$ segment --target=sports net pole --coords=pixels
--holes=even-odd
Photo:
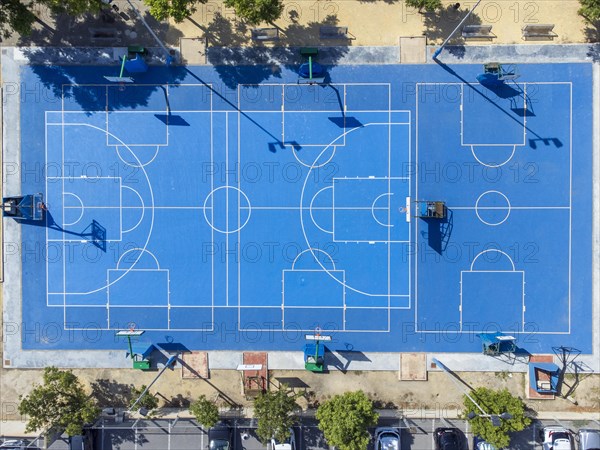
[[[473,12],[482,0],[478,0],[476,3],[460,22],[457,26],[446,39],[441,45],[434,53],[432,58],[435,59],[440,55],[444,47],[459,29],[462,25]]]

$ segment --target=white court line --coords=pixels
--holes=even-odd
[[[389,195],[387,195],[388,201],[387,208],[388,206],[388,224],[387,264],[387,291],[388,295],[391,294],[391,227],[394,227],[391,224],[391,197],[393,194],[391,188],[391,174],[392,158],[391,154],[392,136],[391,134],[392,126],[388,125],[388,171],[387,175],[388,177],[387,186]],[[388,299],[387,330],[391,330],[391,299],[389,296]],[[391,110],[391,90],[389,85],[388,88],[388,110]],[[388,119],[388,123],[392,123],[392,113],[388,112]],[[371,210],[373,217],[375,220],[375,211]],[[374,208],[375,203],[371,204]],[[408,236],[410,240],[410,234]]]
[[[264,206],[256,206],[252,205],[250,208],[246,206],[242,206],[238,209],[245,210],[245,209],[260,210],[280,210],[299,211],[322,210],[326,211],[339,210],[348,210],[352,211],[359,210],[369,211],[373,210],[388,210],[388,207],[377,207],[373,208],[369,207],[330,207],[324,206],[318,207],[314,207],[283,206],[278,207]],[[331,188],[330,186],[325,188]],[[201,206],[199,209],[203,209]]]
[[[510,209],[513,210],[569,210],[572,209],[568,206],[512,206],[511,204]],[[482,210],[505,210],[509,208],[506,206],[504,207],[500,206],[496,207],[490,206],[483,207],[465,206],[447,206],[448,208],[454,210],[473,210],[477,209]]]
[[[64,134],[65,126],[75,126],[88,127],[101,132],[102,133],[106,133],[108,132],[94,125],[86,123],[64,123],[63,119],[62,130],[62,148],[63,158],[61,167],[64,167],[64,155],[65,151],[64,149],[65,141]],[[144,175],[148,184],[149,193],[152,205],[154,201],[153,190],[146,172],[143,168],[140,168]],[[150,229],[145,243],[144,248],[148,245],[154,222],[154,215],[151,213],[150,225]],[[63,286],[66,286],[66,258],[63,258]],[[91,294],[108,289],[108,286],[103,286],[87,293]],[[64,179],[83,179],[80,177],[61,177],[63,184],[63,193],[64,191]],[[136,155],[132,151],[132,156],[141,164]],[[112,135],[113,138],[120,141],[117,136]],[[63,239],[63,249],[65,247],[64,242],[68,242]],[[63,224],[64,222],[64,208],[63,210]],[[123,146],[127,147],[124,143],[120,142]],[[104,178],[116,178],[114,177],[101,177]],[[122,217],[121,219],[121,229],[122,227]],[[65,319],[66,317],[66,308],[65,310]],[[66,304],[66,297],[65,299],[65,306]],[[133,265],[138,262],[136,261]]]
[[[171,115],[182,114],[206,114],[211,113],[211,109],[183,110],[171,109]],[[365,114],[369,113],[382,114],[387,114],[388,112],[397,113],[406,113],[406,110],[395,110],[391,111],[385,110],[349,110],[347,112]],[[243,114],[280,114],[282,109],[266,110],[262,109],[258,110],[244,109]],[[157,110],[149,111],[151,110],[138,111],[134,110],[128,111],[118,110],[116,111],[110,111],[110,113],[114,113],[121,114],[125,113],[132,114],[148,113],[157,114],[164,114],[164,111]],[[341,112],[338,108],[337,110],[315,110],[311,111],[293,110],[287,110],[286,113],[300,113],[311,112],[328,113],[332,114]],[[86,114],[86,111],[72,110],[66,110],[64,114]],[[214,113],[236,113],[236,111],[222,110],[215,110]],[[393,122],[392,125],[410,125],[410,122]],[[49,121],[48,120],[47,125],[58,125],[61,123]],[[97,113],[101,113],[105,111],[98,110],[93,112]],[[47,111],[45,112],[52,113],[56,111]]]
[[[568,275],[568,287],[569,291],[568,302],[568,311],[569,321],[568,332],[559,331],[535,332],[539,334],[571,334],[571,297],[572,285],[571,281],[572,275],[572,203],[572,186],[573,178],[572,171],[573,161],[572,154],[573,150],[572,145],[572,122],[573,118],[572,95],[572,82],[528,82],[523,85],[531,85],[559,85],[568,86],[570,90],[569,99],[569,139],[570,137],[569,148],[569,206],[523,206],[519,207],[511,206],[511,209],[530,210],[569,210],[569,221],[568,242],[569,248]],[[418,198],[418,174],[419,166],[418,162],[419,144],[419,89],[419,85],[461,85],[464,83],[417,83],[416,89],[415,104],[416,121],[415,164],[416,169],[415,178],[417,182],[415,185],[415,198]],[[418,311],[418,256],[419,252],[418,229],[418,223],[415,227],[414,241],[415,249],[414,263],[415,265],[415,331],[425,333],[440,333],[436,331],[419,330]],[[475,209],[471,206],[467,207],[448,207],[451,209],[457,209],[470,210]],[[522,323],[525,324],[525,303],[523,309]],[[527,331],[519,334],[531,333]],[[461,92],[461,101],[464,98]],[[461,120],[462,118],[462,107],[461,109]],[[497,144],[504,146],[508,144]]]
[[[572,272],[572,203],[573,191],[572,187],[573,175],[573,158],[572,154],[573,150],[572,124],[573,116],[573,87],[572,83],[569,83],[569,161],[569,231],[568,246],[569,250],[568,265],[568,287],[569,291],[568,300],[568,329],[570,334],[571,328],[571,302],[572,286],[571,282]]]

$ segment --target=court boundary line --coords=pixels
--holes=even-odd
[[[368,113],[377,112],[385,113],[389,116],[387,123],[381,122],[367,123],[355,128],[344,129],[342,134],[345,140],[347,134],[367,126],[376,125],[380,125],[388,127],[387,138],[388,136],[388,160],[387,165],[388,175],[391,175],[391,167],[392,163],[391,156],[391,129],[393,125],[398,125],[407,127],[408,131],[405,144],[404,142],[406,160],[411,164],[411,144],[412,140],[411,131],[412,119],[410,110],[391,110],[391,83],[381,83],[388,87],[388,111],[382,111],[364,110]],[[241,260],[238,263],[238,330],[242,331],[246,329],[242,325],[241,312],[243,307],[241,293]],[[301,202],[300,206],[292,207],[266,207],[253,206],[253,209],[276,210],[295,210],[304,211],[311,208],[304,208]],[[285,84],[266,84],[257,85],[238,85],[238,105],[240,105],[240,93],[243,86],[276,86],[278,89],[281,88],[281,95],[285,95]],[[408,285],[409,293],[398,298],[408,298],[408,307],[400,307],[400,309],[410,309],[412,302],[410,294],[411,276],[410,259],[408,266]],[[392,122],[392,113],[402,113],[406,114],[408,118],[408,122]],[[238,162],[241,162],[241,137],[240,124],[242,122],[238,119]],[[339,136],[334,141],[325,146],[324,152],[331,146],[335,146],[335,142],[339,140]],[[384,296],[388,298],[388,308],[396,308],[390,306],[390,296],[389,293]],[[409,180],[409,195],[411,191],[410,177],[398,177]],[[388,262],[391,257],[389,249],[391,244],[388,242]],[[375,83],[358,83],[359,85],[370,86]],[[310,173],[314,169],[314,161],[307,172]],[[282,98],[282,110],[285,110],[285,99]],[[238,235],[238,245],[241,244],[241,232]],[[396,178],[396,177],[381,177],[388,180],[388,183],[391,183],[390,178]],[[388,313],[388,331],[390,328],[390,316]],[[241,190],[241,179],[238,178],[238,186]],[[391,282],[391,277],[388,272],[388,286]],[[411,224],[409,224],[409,239],[410,241]],[[277,113],[279,111],[259,111],[262,112],[273,112]],[[332,207],[335,207],[335,203],[332,201]],[[306,240],[306,233],[302,231]],[[238,111],[238,117],[242,112]],[[291,85],[297,87],[297,85],[293,84]],[[345,285],[344,290],[348,287]],[[305,330],[308,331],[315,331],[313,330]]]
[[[568,101],[569,107],[569,206],[565,207],[561,206],[557,207],[537,207],[534,209],[564,209],[569,211],[568,248],[567,274],[568,292],[567,312],[568,318],[568,331],[530,331],[513,332],[516,334],[530,334],[534,332],[537,334],[558,335],[571,335],[571,319],[572,285],[571,281],[572,273],[572,207],[573,157],[573,82],[558,81],[556,82],[543,82],[527,82],[524,84],[535,85],[560,85],[569,87],[569,97]],[[419,87],[423,85],[462,85],[466,84],[462,82],[439,83],[416,83],[415,84],[415,176],[415,198],[418,198],[418,191],[419,181],[418,174],[419,166],[418,162],[419,148],[419,107],[420,103],[419,91]],[[418,229],[418,224],[416,224],[414,234],[414,245],[415,250],[413,259],[415,267],[414,275],[415,279],[414,287],[415,295],[415,303],[414,324],[416,333],[433,334],[438,334],[442,331],[446,333],[460,333],[460,331],[452,330],[433,330],[419,329],[418,302],[418,256],[419,252]],[[453,209],[472,209],[472,207],[456,207]],[[526,209],[523,207],[514,207],[513,205],[512,209]],[[478,332],[489,332],[489,330],[483,330]],[[530,323],[525,321],[523,317],[523,324]],[[527,207],[527,209],[533,209],[533,207]],[[525,310],[522,314],[524,318]]]
[[[68,123],[64,122],[64,111],[60,111],[63,118],[63,122],[59,124],[47,122],[48,114],[58,112],[56,111],[45,111],[45,136],[47,137],[48,126],[61,126],[61,170],[64,174],[65,134],[65,129],[67,126],[82,127],[87,127],[100,132],[102,134],[108,132],[95,125],[86,123]],[[146,237],[142,251],[136,260],[133,265],[137,264],[141,255],[148,245],[154,224],[154,215],[152,211],[150,215],[149,231]],[[148,186],[148,193],[151,205],[154,205],[154,196],[152,186],[144,167],[139,167]],[[63,329],[66,329],[67,315],[66,292],[63,296]],[[66,258],[62,257],[62,266],[63,291],[66,291]],[[49,261],[47,258],[46,263],[46,306],[50,306],[48,300],[48,269]],[[48,240],[48,217],[46,217],[46,242],[44,243],[46,250],[48,247],[48,242],[54,242]],[[84,295],[93,294],[108,289],[108,285],[91,291]],[[48,140],[46,137],[45,148],[45,159],[47,165],[49,163],[48,156]],[[141,163],[134,152],[130,149],[131,155]],[[65,242],[63,238],[61,247],[64,255]],[[46,177],[45,181],[46,192],[48,192],[48,180]],[[64,108],[64,91],[61,100]],[[122,143],[122,147],[129,148],[126,144]],[[64,176],[62,179],[64,193]],[[64,224],[64,207],[62,212]],[[112,136],[119,141],[118,136]],[[122,188],[119,195],[122,196]],[[78,177],[71,177],[76,179]]]

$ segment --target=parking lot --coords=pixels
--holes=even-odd
[[[193,420],[189,419],[149,419],[141,421],[127,420],[117,425],[113,420],[105,420],[97,424],[93,431],[94,439],[93,450],[203,450],[208,448],[207,432]],[[401,450],[435,450],[434,430],[439,427],[455,427],[460,430],[462,437],[462,449],[473,450],[473,436],[466,421],[455,419],[448,420],[438,418],[416,419],[399,419],[392,412],[381,418],[377,426],[396,427],[401,430]],[[545,426],[554,425],[562,426],[570,430],[575,436],[579,428],[600,428],[600,422],[592,420],[586,421],[546,421],[535,421],[527,430],[513,434],[510,448],[516,450],[541,450],[542,446],[539,440],[539,430]],[[232,450],[264,450],[268,447],[259,442],[255,433],[256,421],[251,419],[229,419],[228,423],[232,428]],[[294,429],[298,446],[297,450],[330,450],[314,419],[305,416]],[[69,450],[67,440],[59,439],[47,448],[54,450]]]

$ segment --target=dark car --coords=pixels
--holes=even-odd
[[[436,428],[434,432],[436,450],[461,450],[461,446],[460,444],[461,440],[460,431],[456,428]]]
[[[229,450],[232,448],[231,441],[231,429],[227,424],[223,423],[219,423],[209,429],[208,431],[209,449],[212,450]]]

